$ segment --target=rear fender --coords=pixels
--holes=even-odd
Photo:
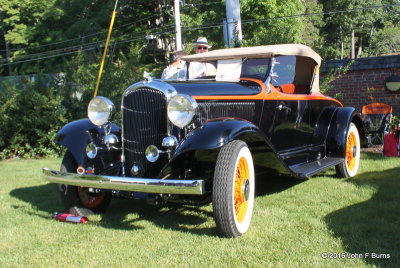
[[[327,155],[331,157],[345,157],[346,147],[346,138],[348,127],[352,121],[356,126],[358,128],[361,140],[365,139],[364,138],[364,131],[362,125],[361,119],[359,115],[355,110],[355,108],[349,107],[339,108],[336,113],[333,117],[330,125],[326,143],[327,147]]]
[[[86,157],[86,147],[93,139],[99,142],[104,135],[104,129],[95,125],[88,119],[81,119],[69,123],[62,128],[57,134],[55,138],[55,143],[60,145],[66,148],[71,152],[75,159],[78,165],[84,165]],[[111,133],[116,135],[120,141],[121,139],[121,132],[120,127],[113,123],[111,123]]]

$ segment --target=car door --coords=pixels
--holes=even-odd
[[[308,80],[300,82],[298,72],[303,66],[298,65],[303,62],[295,56],[283,56],[276,59],[278,63],[274,68],[274,73],[273,84],[282,91],[280,96],[276,103],[275,114],[271,139],[277,151],[290,158],[290,154],[300,155],[308,160],[308,152],[307,148],[312,144],[314,126],[311,125],[310,118],[310,112],[311,112],[308,94],[311,84],[312,72]],[[301,82],[303,87],[309,88],[300,94],[293,90],[289,93],[283,91],[284,86],[300,87]],[[302,74],[302,80],[304,75]]]
[[[310,125],[309,116],[310,108],[307,100],[283,100],[285,99],[277,101],[275,112],[275,117],[271,139],[277,151],[280,152],[295,150],[299,150],[310,145],[312,141],[312,137],[313,129]]]

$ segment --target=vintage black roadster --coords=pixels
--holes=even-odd
[[[146,198],[154,202],[185,202],[193,204],[212,202],[213,213],[217,228],[221,235],[228,237],[238,237],[248,230],[252,216],[255,196],[255,180],[267,180],[268,176],[256,176],[255,167],[262,166],[272,175],[280,174],[306,178],[332,167],[336,167],[337,176],[346,178],[356,176],[360,161],[360,139],[363,135],[362,123],[359,115],[354,108],[344,107],[339,101],[319,93],[319,76],[320,56],[309,47],[297,44],[287,44],[240,48],[222,49],[184,57],[188,66],[186,79],[176,80],[161,80],[148,78],[127,88],[122,95],[122,121],[120,125],[112,122],[115,110],[114,105],[109,99],[99,96],[93,98],[88,105],[88,118],[69,123],[58,132],[55,142],[67,148],[60,171],[42,169],[46,179],[59,184],[61,200],[66,209],[79,206],[99,213],[106,209],[112,197]]]

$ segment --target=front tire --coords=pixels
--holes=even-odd
[[[111,194],[106,192],[94,193],[89,192],[87,188],[62,184],[59,184],[59,188],[58,186],[61,201],[67,211],[88,211],[84,214],[90,214],[90,210],[96,213],[104,212],[107,208],[111,200]],[[72,154],[68,150],[64,156],[61,166],[60,171],[72,173],[76,173],[77,169],[77,164]]]
[[[249,229],[254,204],[255,182],[254,167],[251,153],[245,142],[239,140],[235,140],[222,147],[217,158],[213,184],[212,198],[213,212],[218,231],[225,237],[236,237],[245,233]]]
[[[339,177],[346,178],[352,177],[357,174],[360,162],[360,139],[358,129],[354,123],[350,123],[347,133],[346,138],[346,151],[345,160],[340,164],[336,166],[336,172]]]

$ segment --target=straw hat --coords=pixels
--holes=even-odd
[[[207,38],[203,37],[199,37],[195,43],[194,42],[193,46],[197,46],[201,45],[207,47],[207,48],[211,48],[212,46],[208,44]]]

